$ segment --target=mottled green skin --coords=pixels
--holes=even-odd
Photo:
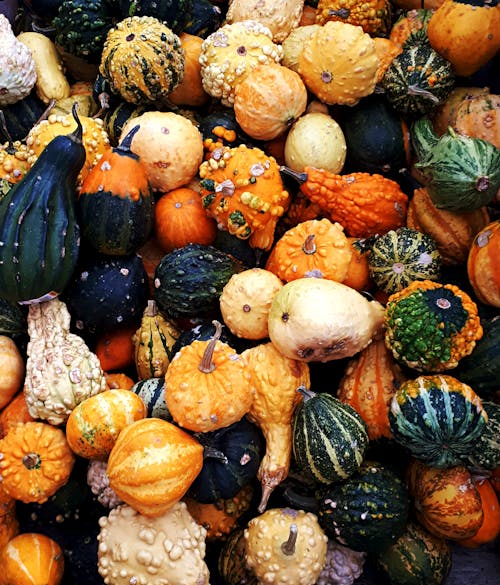
[[[27,332],[27,322],[26,315],[17,304],[8,301],[0,297],[0,335],[5,335],[11,337],[22,334]]]
[[[152,16],[165,23],[173,32],[178,33],[182,32],[193,14],[193,6],[194,0],[115,0],[118,5],[118,10],[122,18],[133,16]]]
[[[387,467],[379,463],[364,461],[358,472],[343,482],[332,484],[320,490],[316,495],[318,502],[318,517],[320,525],[329,537],[354,550],[372,553],[382,550],[396,541],[403,533],[406,527],[409,513],[409,497],[404,483],[396,474]]]
[[[464,308],[460,297],[451,290],[440,286],[440,288],[416,290],[407,296],[387,304],[386,315],[386,340],[396,357],[410,367],[422,371],[440,371],[442,365],[450,360],[455,336],[459,335],[467,323],[468,313]]]
[[[475,468],[492,470],[500,466],[500,404],[488,401],[483,401],[482,405],[488,416],[488,421],[486,424],[484,431],[478,439],[474,447],[473,451],[468,458],[468,463]]]

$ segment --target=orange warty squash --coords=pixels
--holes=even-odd
[[[457,111],[464,101],[484,94],[489,95],[489,90],[487,87],[483,88],[468,86],[455,86],[452,90],[445,101],[436,107],[431,114],[432,122],[434,130],[438,136],[443,135],[447,130],[449,126],[454,127],[456,119]]]
[[[467,539],[458,541],[458,544],[470,548],[475,548],[492,541],[500,534],[500,505],[497,494],[490,481],[484,478],[473,479],[475,486],[479,493],[481,499],[484,516],[481,526],[476,534]]]
[[[337,21],[362,27],[363,31],[372,36],[384,36],[389,32],[391,23],[392,11],[392,3],[388,0],[369,0],[361,2],[357,0],[319,0],[317,7],[316,22],[322,26],[329,21]]]
[[[25,367],[24,360],[15,342],[9,337],[5,335],[0,335],[0,409],[6,406],[20,389],[23,382],[25,371]]]
[[[481,302],[496,307],[500,307],[500,221],[497,220],[484,227],[475,237],[469,252],[467,263],[467,270],[469,281],[476,295]]]
[[[461,134],[475,138],[479,138],[490,142],[500,149],[500,95],[487,93],[468,97],[462,101],[456,110],[454,120],[454,128]]]

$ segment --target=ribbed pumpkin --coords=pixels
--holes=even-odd
[[[201,470],[203,463],[203,447],[197,440],[173,424],[157,418],[144,418],[126,426],[119,434],[108,460],[107,473],[111,487],[124,502],[144,516],[161,516],[171,508],[184,496],[192,482]]]
[[[496,307],[500,307],[500,221],[497,220],[482,228],[476,235],[470,248],[467,260],[467,272],[470,283],[476,295],[481,302]]]
[[[392,398],[389,416],[390,427],[395,440],[401,444],[416,458],[425,462],[429,465],[440,468],[464,464],[477,446],[477,442],[485,430],[488,417],[477,394],[470,387],[451,376],[433,375],[435,376],[421,376],[413,380],[408,380],[403,383]]]

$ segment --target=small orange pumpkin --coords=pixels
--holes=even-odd
[[[20,391],[14,397],[0,412],[0,439],[6,435],[10,429],[19,423],[23,423],[33,421],[35,420],[29,413],[28,407],[26,403],[24,392]]]
[[[182,32],[179,36],[182,48],[184,49],[184,76],[182,80],[168,96],[168,100],[172,103],[176,105],[197,107],[202,106],[207,103],[210,97],[204,90],[201,79],[201,66],[199,62],[199,57],[201,53],[201,46],[204,39],[198,36]]]
[[[107,388],[112,389],[124,389],[129,390],[135,385],[136,381],[126,374],[122,372],[112,372],[108,373],[105,373]]]
[[[484,516],[481,526],[476,534],[469,538],[458,541],[458,544],[470,548],[475,548],[492,541],[500,534],[500,505],[497,494],[490,481],[484,478],[478,478],[473,480],[481,498],[482,505]]]
[[[13,397],[20,389],[23,382],[25,371],[25,364],[20,352],[15,342],[9,337],[4,335],[0,335],[0,409],[4,408],[10,402]]]
[[[132,341],[132,337],[136,329],[136,324],[131,325],[126,325],[114,328],[108,331],[103,332],[97,339],[94,351],[99,359],[101,366],[104,372],[123,369],[133,365],[134,361],[134,350]]]
[[[500,307],[500,221],[497,220],[484,227],[475,237],[469,252],[467,263],[467,270],[469,281],[476,295],[481,302],[496,307]]]

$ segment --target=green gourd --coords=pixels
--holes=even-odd
[[[32,167],[21,181],[14,186],[0,201],[0,288],[3,298],[13,302],[41,301],[52,298],[62,292],[72,276],[78,259],[80,240],[80,230],[77,222],[74,202],[77,177],[84,164],[86,155],[82,140],[83,130],[74,107],[73,114],[78,126],[71,134],[57,136],[44,149]]]

